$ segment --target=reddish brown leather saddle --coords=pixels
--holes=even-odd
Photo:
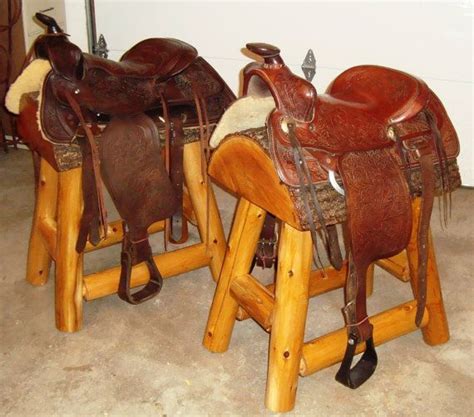
[[[105,184],[126,226],[122,248],[122,268],[119,289],[119,297],[133,304],[141,303],[160,292],[162,278],[153,260],[147,230],[153,222],[171,217],[170,240],[179,244],[186,239],[182,218],[184,127],[199,126],[201,131],[201,144],[206,148],[210,124],[217,121],[225,109],[236,97],[212,67],[198,55],[196,49],[187,43],[174,39],[147,39],[134,46],[117,62],[84,53],[70,41],[53,19],[40,13],[35,16],[48,27],[48,33],[38,38],[34,46],[36,57],[49,60],[52,70],[46,77],[41,94],[40,122],[43,136],[54,143],[80,142],[83,153],[83,175],[84,209],[76,250],[82,252],[88,239],[95,246],[106,232],[106,217],[102,194],[102,179]],[[130,293],[131,266],[145,261],[149,269],[150,281],[144,288],[134,294]],[[165,134],[165,158],[162,159],[159,130],[151,116],[158,116],[162,121]]]
[[[378,364],[366,307],[366,276],[369,265],[376,260],[392,256],[405,249],[410,238],[412,224],[411,195],[422,194],[422,204],[418,241],[419,262],[416,324],[420,325],[425,310],[427,254],[429,226],[435,191],[435,171],[440,172],[443,192],[450,192],[447,162],[458,155],[459,147],[456,133],[440,101],[424,82],[408,74],[388,68],[367,65],[351,68],[337,77],[323,95],[318,95],[312,84],[292,73],[282,60],[279,49],[267,44],[247,44],[248,49],[263,58],[264,63],[251,63],[244,69],[244,94],[263,96],[272,94],[276,107],[267,118],[270,152],[281,180],[289,186],[300,188],[315,248],[318,228],[331,262],[337,268],[342,267],[342,257],[338,245],[335,225],[327,225],[316,194],[317,185],[330,180],[336,189],[345,194],[347,217],[349,269],[345,289],[345,305],[342,310],[348,331],[348,339],[346,353],[335,379],[352,388],[358,387],[372,375]],[[421,176],[421,192],[412,188],[408,173],[415,168]],[[365,341],[366,348],[359,362],[351,369],[356,346]]]

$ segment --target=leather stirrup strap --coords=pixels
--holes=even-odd
[[[342,310],[348,332],[348,336],[345,354],[340,367],[335,377],[337,381],[350,388],[354,389],[360,386],[371,377],[377,366],[378,361],[373,340],[373,326],[370,324],[366,309],[366,285],[367,265],[356,265],[354,261],[353,255],[350,251],[349,258],[348,273],[345,286],[345,296],[346,304]],[[357,345],[365,341],[366,344],[364,353],[357,363],[351,368]]]
[[[131,242],[128,232],[125,232],[122,244],[121,263],[121,272],[118,291],[118,296],[123,300],[131,304],[136,305],[144,302],[152,298],[160,292],[163,284],[163,279],[154,261],[148,238],[135,242]],[[149,273],[149,281],[142,289],[132,294],[131,291],[131,277],[132,267],[142,262],[146,263]],[[123,224],[124,230],[126,226]]]

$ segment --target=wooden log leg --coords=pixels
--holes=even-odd
[[[229,345],[238,307],[237,303],[230,293],[230,289],[233,279],[238,276],[249,273],[251,264],[265,217],[265,211],[242,198],[239,202],[231,232],[224,262],[210,311],[203,342],[204,346],[212,352],[225,352]]]
[[[47,282],[52,258],[51,257],[45,242],[41,234],[40,223],[45,219],[55,219],[57,202],[57,196],[58,174],[49,164],[46,160],[41,159],[35,198],[35,207],[29,243],[26,277],[27,281],[34,285],[43,285]]]
[[[278,267],[275,291],[275,304],[273,314],[273,323],[270,341],[268,371],[265,405],[274,412],[284,412],[293,409],[295,401],[297,388],[299,367],[304,339],[304,333],[309,295],[308,290],[311,265],[311,239],[309,231],[301,232],[284,223],[282,227],[278,257]]]
[[[184,148],[183,163],[185,178],[196,217],[199,231],[202,241],[208,243],[208,250],[211,257],[210,268],[214,281],[218,280],[224,258],[226,247],[225,236],[220,215],[210,180],[206,182],[202,175],[200,143],[195,141],[194,143],[186,144]]]
[[[58,330],[66,332],[74,332],[80,330],[82,326],[82,305],[83,301],[82,282],[82,267],[81,254],[77,253],[75,248],[78,236],[82,207],[82,195],[81,180],[82,168],[76,168],[59,174],[58,207],[58,236],[57,245],[55,299],[56,323]]]
[[[429,247],[427,269],[427,292],[426,307],[429,313],[429,322],[422,330],[424,341],[430,345],[435,345],[444,343],[449,340],[449,329],[443,301],[439,277],[431,234],[430,232],[428,243]],[[413,224],[411,238],[407,250],[407,255],[410,271],[411,280],[410,280],[414,295],[416,296],[418,290],[417,285],[417,270],[418,266],[417,245],[417,234],[419,219],[419,213],[422,201],[418,198],[413,201],[412,207],[413,211]]]

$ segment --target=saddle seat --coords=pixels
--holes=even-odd
[[[351,68],[338,76],[323,95],[318,95],[314,101],[311,121],[296,121],[295,129],[301,145],[307,152],[317,157],[319,151],[340,154],[355,151],[366,151],[384,148],[393,145],[393,139],[389,133],[390,126],[411,119],[427,106],[430,91],[424,82],[403,72],[383,67],[366,65]],[[283,120],[280,114],[275,114],[275,126]],[[299,93],[308,98],[309,93],[300,87]],[[282,136],[282,140],[285,144],[289,140]],[[306,88],[313,89],[309,83]]]
[[[150,38],[142,41],[135,45],[122,56],[119,62],[113,61],[89,54],[84,54],[86,69],[101,69],[114,76],[122,77],[143,78],[150,78],[155,79],[159,82],[164,81],[176,75],[186,69],[190,64],[194,62],[198,55],[197,50],[190,45],[180,40],[168,38]]]
[[[398,70],[374,65],[363,65],[350,68],[338,76],[327,88],[326,94],[337,100],[347,102],[349,106],[357,107],[363,109],[382,122],[390,124],[404,121],[414,116],[426,106],[430,93],[428,86],[421,80],[413,76]]]

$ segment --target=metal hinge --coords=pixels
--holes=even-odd
[[[316,73],[316,60],[313,52],[312,49],[309,49],[306,55],[302,65],[301,67],[303,71],[304,75],[306,79],[307,80],[311,82],[314,77]]]

